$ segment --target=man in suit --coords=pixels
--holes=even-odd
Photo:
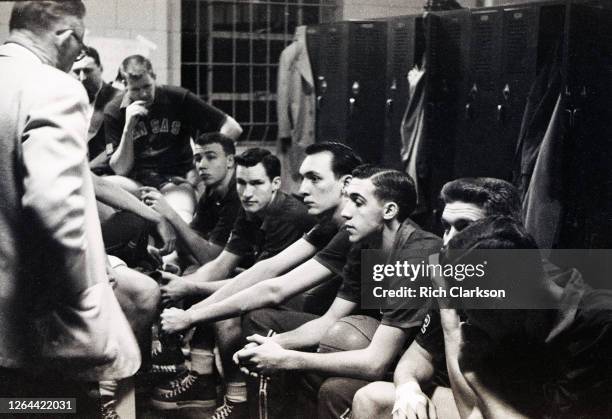
[[[92,183],[86,158],[87,111],[88,101],[84,89],[74,78],[66,74],[83,49],[85,7],[81,1],[29,1],[15,3],[9,23],[10,37],[0,48],[0,87],[3,93],[0,98],[0,166],[3,173],[0,177],[0,191],[3,201],[0,211],[0,289],[0,332],[3,337],[0,343],[0,393],[5,397],[76,397],[76,416],[87,417],[99,408],[85,393],[88,386],[72,381],[64,375],[75,371],[43,371],[37,357],[38,337],[32,327],[32,314],[42,297],[57,305],[77,296],[91,285],[108,282],[105,267],[106,261]],[[58,413],[53,413],[52,417],[63,417]]]

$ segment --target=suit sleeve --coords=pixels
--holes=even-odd
[[[61,256],[55,263],[62,266],[66,276],[63,280],[67,290],[76,294],[89,286],[85,272],[89,272],[86,251],[87,247],[86,216],[87,201],[86,184],[89,174],[87,170],[86,151],[86,141],[88,124],[86,112],[87,99],[83,90],[71,80],[59,78],[51,88],[40,91],[23,130],[23,159],[25,167],[23,204],[24,208],[40,225],[46,236],[50,238],[53,249]]]

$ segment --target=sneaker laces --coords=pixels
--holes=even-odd
[[[197,379],[197,376],[191,374],[187,374],[189,375],[182,381],[181,381],[179,385],[171,391],[164,397],[168,398],[172,398],[177,396],[189,390],[193,384],[194,384]]]
[[[223,405],[216,409],[215,412],[211,418],[212,419],[225,419],[229,417],[235,405],[226,398],[228,397],[224,397],[224,401]]]
[[[101,415],[102,419],[121,419],[115,409],[115,401],[116,400],[112,399],[111,400],[101,404]]]
[[[183,383],[187,381],[189,376],[193,376],[193,374],[191,374],[189,370],[185,370],[178,375],[174,378],[170,380],[162,386],[159,387],[163,387],[167,389],[173,389],[178,387]]]

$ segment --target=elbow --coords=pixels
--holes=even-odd
[[[127,176],[130,170],[130,167],[125,167],[125,166],[118,163],[117,160],[111,158],[109,162],[110,167],[116,175],[123,176]]]
[[[368,362],[366,366],[364,371],[366,379],[370,381],[378,381],[383,380],[386,373],[388,369],[387,365],[379,362],[373,361],[375,362]]]
[[[284,293],[282,291],[282,287],[277,284],[266,285],[264,292],[265,292],[267,302],[269,306],[278,306],[284,301],[285,297]]]
[[[242,127],[240,125],[236,120],[229,116],[227,118],[220,131],[223,134],[233,139],[234,140],[238,140],[243,131]]]

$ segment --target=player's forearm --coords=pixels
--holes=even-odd
[[[133,126],[133,122],[127,122],[122,133],[121,139],[116,151],[111,157],[109,163],[110,166],[116,174],[125,176],[132,170],[134,159],[134,141],[132,136]]]
[[[317,346],[329,328],[336,320],[332,321],[324,317],[321,317],[308,322],[301,326],[291,331],[276,335],[273,339],[285,349],[302,349]]]
[[[239,316],[253,310],[276,304],[276,297],[274,292],[268,284],[258,284],[254,286],[236,293],[219,302],[212,303],[207,299],[193,306],[188,310],[196,322],[207,322],[216,321]],[[206,286],[213,286],[219,283],[223,283],[230,284],[235,278],[222,281],[218,281],[206,284]]]
[[[183,245],[196,259],[201,266],[215,259],[220,254],[223,249],[222,246],[213,244],[201,236],[188,225],[179,214],[172,210],[166,217],[175,230],[179,239]]]
[[[133,195],[126,191],[124,189],[109,181],[92,173],[94,184],[96,198],[103,203],[117,209],[131,212],[155,224],[162,222],[162,216],[152,209],[144,204]]]
[[[222,281],[224,285],[203,302],[206,304],[213,304],[224,300],[263,281],[276,275],[274,267],[270,264],[268,260],[264,260],[259,262],[230,280]]]
[[[451,332],[445,329],[444,334],[446,362],[450,383],[458,410],[462,417],[467,417],[477,404],[476,396],[465,379],[460,370],[458,360],[461,342],[457,336],[458,330]]]
[[[414,341],[400,359],[394,373],[394,383],[396,387],[409,383],[414,383],[422,388],[426,388],[432,385],[434,374],[434,366],[431,357],[425,355],[421,352],[427,352]]]
[[[367,350],[361,350],[345,351],[330,353],[319,353],[303,352],[290,350],[286,352],[288,358],[287,365],[288,369],[293,369],[303,371],[310,371],[333,376],[340,376],[371,381],[382,379],[387,368],[387,365],[369,354]]]
[[[185,278],[194,282],[210,282],[219,281],[225,279],[228,275],[232,267],[228,267],[222,263],[218,263],[217,258],[199,268],[197,271],[189,275],[186,275]]]

